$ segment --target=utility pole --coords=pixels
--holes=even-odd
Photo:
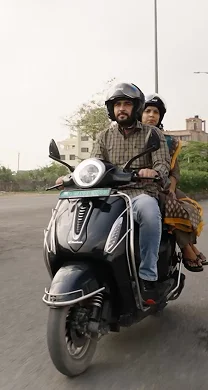
[[[154,0],[154,31],[155,49],[155,92],[158,93],[158,44],[157,27],[157,0]]]
[[[19,171],[20,163],[20,152],[18,152],[18,156],[17,167],[17,173]]]
[[[195,74],[208,74],[208,72],[204,72],[199,71],[195,72],[193,73]]]

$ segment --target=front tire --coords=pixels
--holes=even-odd
[[[47,331],[47,340],[49,352],[53,363],[59,372],[66,376],[71,377],[79,375],[85,371],[89,367],[97,346],[98,336],[96,335],[90,338],[83,335],[79,335],[71,328],[69,320],[69,307],[61,307],[63,308],[50,309],[49,313]]]

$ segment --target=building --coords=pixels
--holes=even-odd
[[[62,160],[67,162],[67,163],[73,167],[76,167],[80,162],[81,161],[87,158],[89,158],[93,145],[93,141],[89,136],[81,134],[82,133],[78,132],[77,135],[70,135],[70,137],[65,139],[65,140],[58,142],[57,143],[61,157]]]
[[[189,141],[208,142],[208,134],[206,131],[206,121],[201,119],[200,119],[198,115],[194,116],[196,117],[186,119],[186,130],[169,130],[164,133],[169,134],[174,136],[182,141],[186,142]]]

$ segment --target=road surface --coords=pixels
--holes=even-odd
[[[100,341],[95,358],[91,367],[87,372],[78,378],[71,380],[57,372],[49,357],[46,344],[46,326],[48,310],[41,300],[45,287],[49,287],[49,278],[46,271],[42,255],[43,229],[48,223],[52,208],[56,201],[56,195],[19,195],[0,197],[0,304],[0,390],[21,390],[25,389],[34,390],[97,390],[125,390],[207,390],[208,386],[208,265],[202,273],[196,274],[187,272],[187,279],[186,288],[180,298],[175,302],[170,303],[163,313],[158,317],[149,318],[131,328],[122,330],[121,334],[111,334]],[[208,202],[203,200],[204,216],[206,224],[202,235],[199,240],[199,247],[208,257]]]

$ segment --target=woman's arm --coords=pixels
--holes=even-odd
[[[170,194],[175,198],[175,192],[177,184],[180,178],[180,168],[178,162],[178,160],[176,159],[174,167],[170,170],[169,178],[171,183],[169,189]]]

